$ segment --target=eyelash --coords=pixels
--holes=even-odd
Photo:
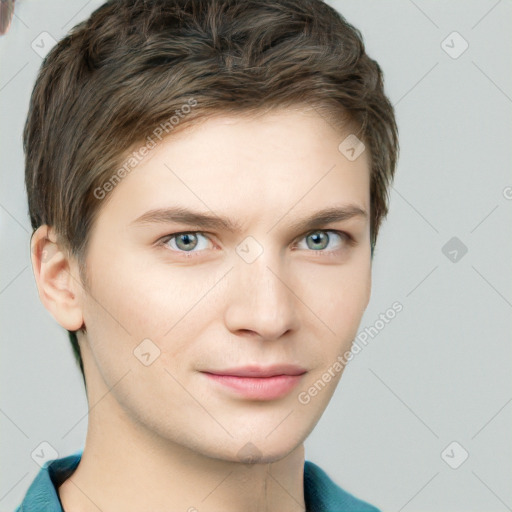
[[[170,240],[184,234],[199,234],[209,238],[205,232],[199,231],[184,231],[166,235],[157,241],[157,245],[161,245],[165,249],[181,254],[187,259],[197,257],[202,251],[192,251],[188,252],[179,250],[171,249],[166,245]],[[300,241],[312,234],[321,232],[326,233],[334,233],[345,239],[345,243],[352,247],[357,243],[353,236],[346,232],[338,230],[333,230],[320,229],[307,232],[296,240]],[[311,249],[306,249],[313,253],[323,254],[330,256],[340,252],[343,248],[332,250],[320,250],[316,251]]]

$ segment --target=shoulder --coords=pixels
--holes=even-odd
[[[305,461],[304,474],[304,490],[307,512],[380,512],[378,508],[356,497],[343,489],[339,486],[318,466],[310,461]]]

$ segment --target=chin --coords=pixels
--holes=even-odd
[[[210,445],[213,452],[206,454],[214,458],[226,460],[232,462],[239,462],[247,465],[272,463],[283,459],[291,453],[299,446],[303,443],[305,436],[299,436],[295,437],[290,435],[290,430],[285,431],[284,429],[280,436],[276,431],[268,435],[267,429],[260,429],[266,433],[249,436],[245,434],[236,435],[233,431],[233,438],[231,438],[224,443],[217,443]]]

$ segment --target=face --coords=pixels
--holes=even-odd
[[[349,160],[337,148],[348,134],[339,134],[317,114],[292,111],[280,111],[254,118],[218,116],[163,141],[115,187],[95,222],[87,255],[87,266],[91,287],[82,297],[82,312],[86,330],[86,370],[92,367],[131,422],[166,439],[216,459],[270,462],[284,457],[304,441],[325,409],[343,372],[338,358],[350,348],[371,293],[369,158],[365,150],[356,160]],[[312,221],[325,209],[332,209],[330,217]],[[189,212],[211,218],[194,218]]]

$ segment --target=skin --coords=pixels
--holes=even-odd
[[[40,298],[59,324],[72,331],[85,324],[87,332],[79,337],[88,388],[89,416],[87,437],[82,459],[74,473],[57,490],[66,512],[119,511],[298,511],[305,510],[303,486],[304,442],[324,412],[342,374],[340,370],[308,404],[299,403],[298,394],[313,385],[351,345],[371,295],[370,218],[361,216],[320,226],[320,242],[290,228],[291,223],[326,207],[353,204],[370,213],[368,150],[350,162],[337,148],[347,134],[337,132],[313,111],[283,110],[254,117],[219,115],[162,141],[111,193],[93,227],[86,259],[91,288],[86,290],[79,278],[77,263],[59,245],[53,229],[42,225],[32,237],[32,261]],[[282,398],[264,401],[247,399],[208,379],[200,370],[229,368],[249,364],[295,363],[307,369],[298,386]],[[174,223],[132,224],[135,218],[152,209],[179,205],[229,218],[242,224],[242,232],[233,233]],[[143,339],[151,339],[161,354],[147,367],[133,353]],[[236,252],[238,244],[251,235],[264,251],[250,264]],[[166,236],[181,231],[197,235],[188,246]],[[354,246],[330,230],[342,230],[354,237]],[[241,455],[250,450],[254,463],[246,463]]]

